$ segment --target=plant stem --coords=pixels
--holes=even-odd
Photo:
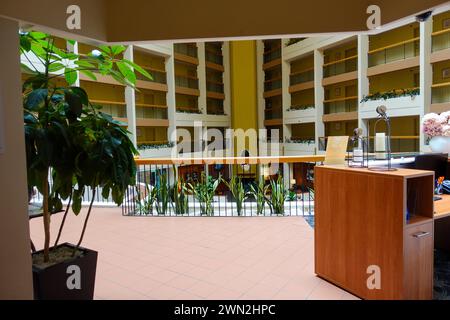
[[[64,214],[63,219],[60,226],[57,238],[56,239],[54,246],[55,247],[57,246],[62,233],[63,227],[64,227],[68,212],[70,208],[72,199],[73,192],[71,192],[67,206]]]
[[[49,258],[50,236],[50,223],[49,204],[48,199],[49,195],[48,176],[49,170],[47,167],[45,178],[43,182],[43,214],[44,232],[45,236],[44,249],[44,262],[49,262]]]
[[[75,255],[76,251],[80,246],[83,240],[87,225],[90,215],[92,209],[93,203],[95,199],[96,190],[97,189],[93,188],[92,198],[90,204],[86,218],[84,222],[83,228],[79,241],[76,246],[75,251],[74,249],[73,255]]]

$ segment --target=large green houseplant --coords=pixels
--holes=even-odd
[[[87,187],[94,191],[79,239],[73,249],[72,257],[77,255],[85,233],[97,189],[101,189],[103,198],[111,196],[115,203],[121,204],[128,186],[135,183],[136,166],[133,158],[137,152],[129,138],[123,124],[114,120],[111,116],[101,112],[100,107],[92,105],[85,90],[74,85],[77,81],[79,72],[96,81],[96,74],[112,76],[117,82],[127,86],[134,86],[136,81],[136,71],[151,79],[151,75],[134,63],[121,57],[126,48],[119,45],[109,47],[103,46],[87,55],[79,55],[55,46],[55,39],[48,35],[38,32],[21,32],[20,37],[20,51],[23,71],[28,75],[23,85],[23,101],[28,177],[29,188],[36,187],[43,196],[44,248],[41,254],[33,256],[34,265],[38,263],[44,266],[59,263],[58,242],[69,208],[77,215],[81,212],[82,197]],[[62,224],[54,247],[50,247],[50,213],[63,209],[62,200],[68,201]]]

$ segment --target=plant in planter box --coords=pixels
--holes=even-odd
[[[156,191],[156,210],[159,216],[160,215],[164,215],[168,212],[170,197],[170,192],[168,182],[168,178],[167,173],[163,173],[161,174],[158,170],[158,173],[159,181],[155,187]]]
[[[269,205],[272,213],[279,215],[284,215],[284,205],[288,195],[288,193],[284,184],[283,178],[280,174],[276,180],[270,180],[270,196],[268,200]]]
[[[95,73],[111,76],[122,85],[134,86],[136,79],[135,70],[151,79],[150,74],[132,62],[118,57],[125,50],[124,46],[101,47],[89,54],[82,57],[76,54],[61,50],[54,45],[54,39],[46,34],[38,32],[20,33],[20,52],[27,62],[22,64],[23,70],[30,75],[23,85],[24,117],[28,179],[29,188],[36,187],[43,196],[44,247],[42,251],[33,254],[33,269],[35,297],[39,299],[89,299],[93,297],[93,289],[95,278],[96,252],[81,247],[91,212],[97,188],[101,188],[103,198],[111,195],[115,203],[121,204],[128,186],[134,185],[136,170],[134,156],[137,152],[121,124],[91,104],[85,91],[81,88],[74,86],[80,72],[95,80]],[[82,208],[82,197],[87,187],[92,189],[92,197],[77,245],[57,245],[70,207],[77,216]],[[50,247],[50,212],[62,209],[62,201],[69,199],[54,247]],[[66,283],[67,274],[66,266],[76,265],[82,269],[81,290],[69,290]],[[57,79],[65,78],[67,85],[59,85]],[[51,175],[53,183],[49,184]]]
[[[237,211],[237,212],[239,216],[241,215],[244,201],[248,199],[249,193],[245,190],[244,186],[240,177],[234,176],[230,179],[230,182],[228,182],[224,181],[225,184],[229,189],[236,203]]]
[[[200,202],[200,210],[202,215],[207,215],[209,216],[214,215],[214,211],[213,202],[214,196],[222,178],[219,175],[219,178],[215,179],[211,176],[207,176],[203,171],[199,182],[195,183],[194,185],[190,183],[188,184],[189,190],[193,193],[195,198]]]
[[[157,198],[157,189],[153,187],[151,188],[149,184],[145,184],[145,191],[144,196],[143,198],[142,193],[138,185],[136,188],[137,199],[136,200],[136,210],[140,213],[138,214],[151,215],[153,214],[153,208]]]
[[[269,186],[264,184],[264,180],[261,179],[258,184],[254,183],[250,185],[250,192],[255,199],[256,200],[257,210],[257,215],[261,215],[264,214],[265,205],[267,202],[267,193]]]
[[[173,210],[174,210],[175,214],[180,215],[189,214],[188,197],[188,190],[186,182],[183,181],[183,179],[179,180],[178,178],[177,169],[174,164],[173,168],[176,184],[173,185],[170,190]]]

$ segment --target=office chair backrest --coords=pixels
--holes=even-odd
[[[427,170],[435,172],[435,179],[436,179],[442,176],[446,176],[447,172],[447,168],[448,156],[447,154],[425,154],[416,156],[415,161],[415,168],[421,170]]]

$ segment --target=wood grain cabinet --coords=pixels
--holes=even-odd
[[[432,299],[433,277],[433,195],[434,172],[404,169],[392,172],[374,172],[366,169],[326,166],[316,166],[315,171],[315,270],[317,275],[364,299]]]

